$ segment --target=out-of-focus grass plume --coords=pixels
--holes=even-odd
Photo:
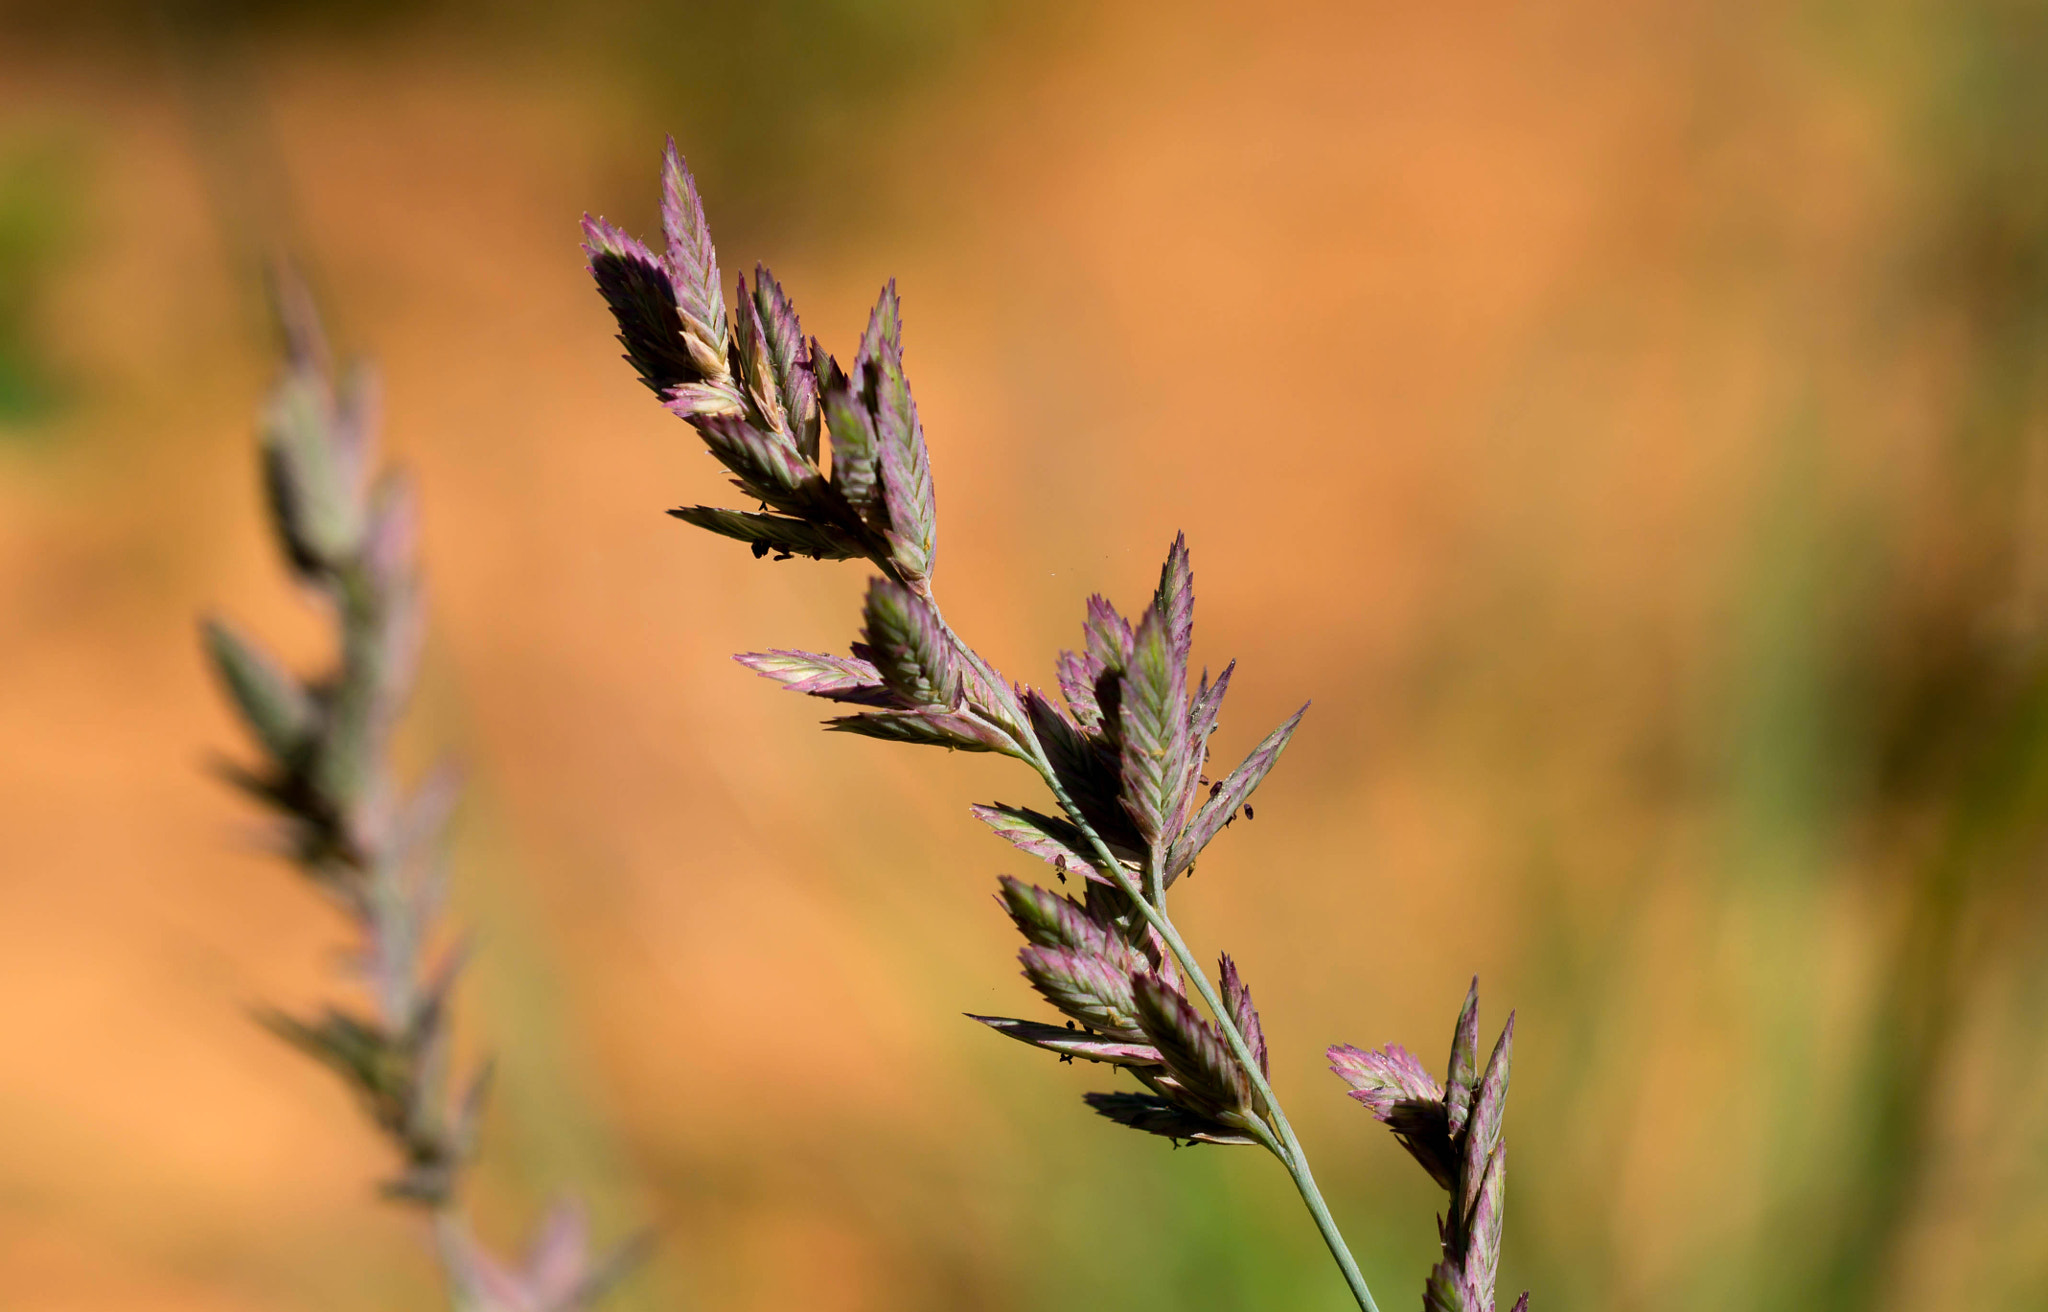
[[[379,467],[377,387],[366,365],[338,372],[310,297],[294,272],[284,268],[271,278],[286,359],[262,413],[258,461],[280,552],[333,631],[334,658],[310,677],[288,669],[260,644],[217,617],[203,623],[204,647],[257,757],[223,762],[219,771],[270,815],[272,846],[354,931],[345,957],[350,997],[328,1002],[314,1020],[270,1009],[261,1016],[269,1029],[337,1077],[398,1160],[381,1193],[422,1213],[439,1257],[448,1305],[458,1312],[585,1312],[626,1270],[630,1248],[604,1260],[591,1256],[580,1203],[557,1204],[523,1267],[505,1264],[474,1236],[466,1187],[491,1078],[487,1060],[455,1073],[456,989],[468,951],[443,928],[448,823],[457,793],[453,768],[444,764],[415,786],[396,779],[388,751],[417,674],[424,611],[415,554],[417,512],[410,485],[397,470]]]
[[[1318,1054],[1433,1035],[1474,972],[1496,1017],[1517,1011],[1513,1198],[1497,1279],[1542,1309],[2034,1309],[2048,1301],[2048,888],[2040,867],[2048,802],[2048,434],[2041,365],[2048,276],[2048,25],[2020,3],[1559,5],[985,8],[959,23],[924,5],[502,7],[448,3],[166,28],[140,8],[9,10],[0,142],[62,142],[61,164],[26,188],[35,237],[18,355],[61,403],[0,449],[0,807],[9,908],[0,921],[1,1286],[25,1307],[387,1309],[432,1299],[430,1258],[360,1187],[383,1159],[330,1083],[245,1020],[256,1000],[307,1013],[327,994],[331,935],[259,852],[221,856],[248,816],[193,768],[234,733],[189,639],[189,615],[223,600],[294,669],[317,666],[322,635],[265,551],[246,420],[270,370],[248,272],[267,240],[301,251],[344,332],[384,361],[390,447],[418,474],[434,620],[408,752],[454,743],[472,767],[454,874],[458,920],[487,926],[465,996],[480,1044],[503,1057],[476,1194],[489,1233],[514,1233],[552,1191],[588,1182],[599,1234],[645,1219],[663,1236],[636,1306],[860,1308],[1339,1306],[1286,1185],[1245,1152],[1178,1151],[1073,1110],[1091,1070],[1036,1062],[957,1017],[1030,1014],[988,878],[1032,872],[959,818],[1008,765],[822,735],[726,656],[769,640],[832,651],[862,600],[861,570],[762,561],[655,511],[736,504],[691,437],[623,369],[572,243],[585,208],[658,232],[646,161],[671,130],[697,169],[728,277],[770,256],[821,340],[857,342],[884,276],[911,290],[919,412],[945,509],[946,618],[1009,671],[1071,643],[1076,596],[1142,594],[1177,528],[1200,548],[1204,618],[1194,662],[1241,661],[1215,749],[1234,762],[1308,696],[1316,705],[1243,823],[1199,865],[1183,928],[1255,979],[1273,1074],[1369,1276],[1403,1301],[1435,1262],[1442,1189],[1330,1079]]]

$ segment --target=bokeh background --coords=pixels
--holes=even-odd
[[[1082,1111],[1099,1074],[1035,1058],[958,1013],[1033,1013],[991,877],[1025,870],[964,808],[1036,793],[1013,767],[816,733],[816,711],[732,667],[730,651],[845,643],[863,581],[858,567],[762,563],[659,512],[721,493],[712,464],[629,376],[575,246],[585,208],[651,231],[660,135],[674,131],[697,168],[728,274],[768,258],[824,340],[846,351],[885,275],[905,288],[909,358],[935,454],[948,616],[1014,676],[1044,681],[1095,589],[1135,605],[1176,529],[1194,544],[1201,661],[1241,660],[1221,750],[1237,754],[1305,698],[1316,704],[1287,758],[1178,902],[1194,943],[1235,952],[1264,1006],[1281,1088],[1383,1304],[1413,1307],[1432,1253],[1435,1190],[1321,1068],[1325,1043],[1406,1041],[1439,1066],[1466,977],[1480,973],[1490,1021],[1519,1008],[1506,1283],[1552,1309],[2039,1309],[2048,1295],[2048,7],[2012,0],[1684,0],[1246,5],[1060,0],[597,0],[568,4],[143,2],[6,6],[0,84],[0,1305],[27,1309],[360,1310],[434,1307],[433,1265],[408,1218],[373,1202],[381,1151],[332,1082],[249,1022],[256,1004],[311,1005],[333,989],[342,928],[251,842],[254,817],[204,769],[241,746],[197,655],[194,616],[221,607],[314,664],[322,627],[285,580],[260,517],[251,423],[272,359],[256,269],[280,248],[308,267],[343,345],[382,361],[392,448],[423,480],[434,631],[407,749],[467,762],[457,895],[481,948],[463,1003],[470,1042],[501,1054],[480,1205],[492,1236],[510,1241],[553,1191],[582,1189],[608,1235],[651,1225],[662,1244],[620,1309],[1342,1308],[1346,1299],[1282,1173],[1250,1152],[1169,1150]]]

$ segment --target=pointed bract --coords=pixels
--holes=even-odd
[[[1306,705],[1259,743],[1242,763],[1199,805],[1171,854],[1169,869],[1175,873],[1185,869],[1195,861],[1206,846],[1250,797],[1277,761],[1291,739],[1307,709]]]
[[[1445,1096],[1450,1132],[1454,1135],[1461,1133],[1468,1117],[1477,1076],[1476,1056],[1478,1012],[1478,979],[1476,975],[1472,980],[1456,1026],[1448,1062]]]
[[[270,497],[272,518],[290,560],[301,576],[310,577],[348,562],[359,549],[365,529],[367,470],[354,458],[363,443],[337,434],[334,394],[325,375],[302,369],[288,370],[273,387],[263,416],[262,437],[266,488]]]
[[[208,620],[203,628],[206,645],[216,670],[244,720],[267,754],[275,761],[288,766],[302,759],[312,742],[318,715],[316,705],[304,686],[263,649],[222,620]]]
[[[1462,1136],[1463,1158],[1461,1177],[1463,1196],[1452,1201],[1459,1215],[1469,1216],[1476,1206],[1488,1162],[1500,1145],[1506,1093],[1511,1070],[1514,1017],[1511,1013],[1476,1089],[1470,1117]]]
[[[888,579],[872,580],[865,603],[865,646],[883,681],[907,706],[955,709],[961,705],[963,689],[962,658],[932,606],[908,587]]]
[[[737,417],[743,415],[746,407],[735,381],[727,375],[714,380],[677,385],[662,392],[664,407],[677,416],[693,423],[703,417],[723,415]]]
[[[614,317],[625,356],[645,384],[660,396],[684,385],[723,381],[725,346],[722,322],[715,344],[702,333],[686,331],[686,320],[678,301],[678,291],[669,266],[640,241],[602,219],[585,216],[583,223],[589,270]]]
[[[1151,859],[1164,867],[1168,847],[1178,834],[1185,815],[1188,741],[1186,669],[1174,659],[1167,615],[1148,608],[1134,635],[1131,660],[1121,682],[1121,773],[1124,805],[1151,851]]]
[[[1352,1086],[1355,1096],[1383,1121],[1385,1110],[1400,1101],[1441,1101],[1444,1092],[1412,1052],[1399,1045],[1390,1045],[1382,1050],[1363,1050],[1351,1045],[1339,1045],[1329,1048],[1326,1054],[1333,1072]]]
[[[759,428],[740,415],[697,415],[692,423],[712,454],[736,475],[739,487],[769,505],[805,519],[820,505],[825,488],[822,476],[799,453],[789,438],[782,433]]]
[[[936,510],[929,459],[914,405],[898,370],[884,373],[875,412],[878,459],[888,523],[885,534],[891,546],[891,559],[907,579],[928,580],[935,566]]]
[[[881,495],[879,461],[874,419],[852,380],[838,370],[836,363],[828,361],[822,384],[821,404],[832,442],[831,482],[873,530],[884,533],[888,526],[887,510]]]
[[[900,304],[893,280],[886,285],[872,313],[856,359],[852,381],[873,421],[876,466],[879,475],[892,561],[909,581],[928,580],[935,565],[937,520],[934,489],[925,442],[911,390],[904,371]]]
[[[1470,1215],[1464,1218],[1465,1245],[1464,1272],[1467,1281],[1482,1294],[1488,1307],[1492,1306],[1497,1277],[1504,1213],[1506,1145],[1499,1142],[1487,1160]]]
[[[1439,1263],[1431,1272],[1425,1287],[1424,1312],[1493,1312],[1490,1299],[1484,1298],[1464,1277],[1458,1268],[1448,1260]]]
[[[1070,822],[1025,808],[978,804],[970,808],[974,815],[1019,849],[1063,870],[1072,877],[1107,881],[1105,876],[1096,869],[1087,844],[1079,829]]]
[[[1118,964],[1085,950],[1029,946],[1018,954],[1026,978],[1053,1006],[1083,1026],[1124,1041],[1159,1043],[1140,1027],[1130,974]]]
[[[999,901],[1025,938],[1036,946],[1072,949],[1103,957],[1125,973],[1143,966],[1134,950],[1080,904],[1047,889],[1006,876],[999,876]]]
[[[1204,799],[1200,784],[1210,756],[1208,741],[1213,732],[1234,667],[1234,661],[1227,665],[1215,683],[1210,683],[1205,669],[1200,684],[1191,701],[1189,713],[1188,745],[1181,786],[1190,807],[1198,807]],[[1184,828],[1182,839],[1177,839],[1169,858],[1166,881],[1169,888],[1199,853],[1186,838]]]
[[[1457,1153],[1448,1127],[1441,1088],[1412,1053],[1396,1044],[1374,1052],[1347,1045],[1337,1045],[1326,1051],[1332,1070],[1353,1087],[1351,1096],[1367,1107],[1377,1119],[1385,1123],[1412,1156],[1447,1192],[1456,1188]]]
[[[818,385],[794,305],[764,264],[757,267],[753,296],[758,322],[764,336],[768,364],[776,402],[787,423],[786,431],[807,460],[815,464],[819,453]]]
[[[859,344],[857,358],[857,373],[880,361],[885,353],[902,354],[900,297],[893,277],[884,286],[873,309]]]
[[[760,299],[750,293],[743,275],[737,282],[731,353],[747,404],[749,420],[760,427],[789,439],[793,449],[795,444],[777,381],[774,353],[762,322]]]
[[[1157,974],[1144,973],[1131,980],[1138,1021],[1147,1040],[1160,1052],[1166,1068],[1180,1087],[1178,1102],[1198,1114],[1214,1120],[1248,1111],[1250,1087],[1215,1027],[1198,1013],[1190,1002]]]
[[[878,705],[889,704],[892,698],[882,681],[879,671],[869,662],[857,658],[788,650],[773,650],[766,652],[735,655],[734,659],[748,669],[780,683],[789,690],[838,701],[851,701]]]
[[[1029,1045],[1066,1056],[1099,1062],[1136,1067],[1158,1067],[1161,1063],[1160,1053],[1148,1045],[1102,1038],[1078,1030],[1008,1018],[974,1015],[968,1017]]]
[[[1128,1093],[1088,1093],[1083,1100],[1101,1115],[1122,1125],[1171,1139],[1226,1145],[1255,1145],[1257,1140],[1231,1127],[1202,1118],[1159,1097]]]
[[[1085,628],[1088,654],[1094,658],[1098,674],[1104,671],[1121,675],[1131,659],[1133,631],[1131,626],[1105,597],[1097,594],[1089,597]]]
[[[1103,716],[1096,694],[1096,685],[1104,672],[1100,659],[1090,652],[1076,653],[1063,650],[1057,660],[1057,676],[1063,697],[1075,723],[1084,731],[1093,732],[1100,730]]]
[[[1017,743],[999,730],[978,720],[970,714],[933,710],[915,711],[878,711],[837,718],[824,722],[828,730],[898,742],[941,747],[953,750],[1021,755]]]
[[[1141,860],[1141,843],[1134,825],[1119,801],[1122,790],[1120,761],[1114,744],[1106,737],[1085,735],[1056,705],[1033,689],[1026,692],[1024,710],[1032,729],[1059,779],[1085,817],[1121,859]]]
[[[1266,1041],[1257,1010],[1232,958],[1226,953],[1220,957],[1220,984],[1225,1006],[1230,1011],[1233,1023],[1257,1062],[1262,1075],[1270,1073]]]
[[[1213,732],[1235,667],[1235,660],[1227,664],[1213,684],[1209,682],[1205,671],[1202,681],[1192,701],[1189,715],[1191,743],[1198,758],[1206,760],[1208,739]]]
[[[668,514],[685,522],[732,539],[761,545],[763,555],[768,549],[786,555],[826,560],[851,559],[865,554],[862,547],[836,530],[791,517],[701,506],[672,508]]]
[[[661,213],[668,267],[685,330],[703,359],[723,361],[729,331],[716,255],[695,181],[671,137],[664,148]]]
[[[1178,533],[1170,548],[1153,601],[1153,607],[1166,618],[1170,646],[1175,660],[1185,670],[1192,653],[1194,599],[1191,564],[1184,533]]]

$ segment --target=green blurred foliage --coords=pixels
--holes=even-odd
[[[19,141],[0,147],[0,437],[18,437],[41,430],[41,422],[52,416],[67,395],[59,367],[49,351],[39,315],[51,280],[62,258],[72,249],[77,213],[76,161],[69,151],[47,141]]]
[[[541,53],[554,68],[590,73],[622,102],[621,151],[602,201],[616,213],[636,211],[650,141],[670,131],[686,142],[693,170],[718,203],[720,229],[735,236],[770,229],[781,235],[845,241],[862,235],[864,211],[879,200],[872,170],[876,149],[897,134],[901,112],[932,84],[1001,50],[1010,58],[1055,47],[1083,10],[1066,0],[1029,5],[1016,0],[589,0],[569,6],[544,0],[110,0],[87,6],[35,2],[0,6],[0,34],[150,54],[168,45],[214,78],[222,60],[244,60],[264,41],[311,40],[330,48],[374,48],[423,39],[526,57]]]
[[[1621,914],[1587,938],[1560,916],[1553,942],[1532,942],[1545,988],[1523,1005],[1563,1021],[1572,1081],[1519,1102],[1513,1138],[1539,1141],[1512,1216],[1543,1292],[1581,1306],[1725,1307],[1871,1312],[1925,1304],[2019,1310],[2048,1304],[2041,1201],[2048,1196],[2048,1118],[2034,1096],[2044,1077],[2042,945],[2048,933],[2048,520],[2042,514],[2048,435],[2048,11],[2035,4],[1986,2],[1812,7],[1805,15],[1806,58],[1874,106],[1908,184],[1900,222],[1869,258],[1840,324],[1792,319],[1762,327],[1797,363],[1767,447],[1771,472],[1752,506],[1751,551],[1733,575],[1726,659],[1694,663],[1661,722],[1640,725],[1646,759],[1680,743],[1677,794],[1652,793],[1646,811],[1662,823],[1702,814],[1718,835],[1704,902],[1722,926],[1713,967],[1725,992],[1693,1013],[1657,1015],[1627,993],[1622,963],[1651,950],[1649,929]],[[1637,1058],[1688,1026],[1727,1027],[1739,1054],[1697,1098],[1722,1113],[1697,1133],[1721,1139],[1753,1218],[1728,1230],[1729,1193],[1706,1198],[1680,1279],[1651,1292],[1617,1283],[1615,1201],[1597,1199],[1604,1157],[1629,1151],[1621,1130],[1592,1127],[1618,1079],[1650,1097]],[[1943,367],[1926,477],[1887,496],[1850,469],[1870,427],[1910,403],[1903,379],[1929,358]],[[1838,956],[1849,909],[1865,931],[1846,1001]],[[1529,876],[1537,897],[1569,902],[1568,875],[1537,858]],[[1978,1080],[1995,1089],[1988,1120],[1966,1110]],[[1562,1123],[1575,1153],[1540,1145]],[[1789,263],[1768,275],[1812,293]]]

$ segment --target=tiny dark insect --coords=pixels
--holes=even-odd
[[[1248,821],[1254,820],[1254,813],[1251,804],[1246,804],[1243,809],[1244,818]]]
[[[1076,1025],[1074,1021],[1070,1020],[1066,1023],[1067,1030],[1072,1030],[1076,1029]]]
[[[1063,855],[1056,857],[1055,864],[1056,874],[1059,881],[1063,886],[1067,881],[1067,875],[1068,867],[1066,859]]]
[[[770,550],[770,544],[764,540],[756,540],[751,545],[752,556],[756,559],[764,558]]]
[[[1223,781],[1217,781],[1211,786],[1210,796],[1212,799],[1222,792],[1224,785]]]
[[[1073,1058],[1073,1054],[1060,1054],[1060,1062],[1063,1064],[1072,1064]]]

